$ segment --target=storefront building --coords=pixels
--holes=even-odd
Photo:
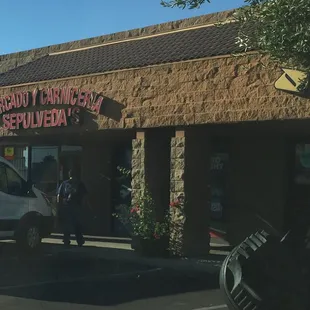
[[[123,233],[121,226],[112,216],[118,203],[122,199],[117,166],[132,169],[131,182],[134,196],[148,183],[160,214],[168,207],[171,200],[183,194],[186,198],[186,220],[184,224],[184,247],[186,254],[203,255],[209,250],[209,228],[224,232],[229,243],[236,243],[259,224],[254,213],[258,213],[281,229],[286,226],[296,207],[309,205],[310,132],[309,113],[310,100],[297,94],[275,89],[275,82],[282,76],[283,71],[255,52],[234,56],[239,51],[235,44],[238,26],[234,23],[227,23],[219,27],[214,23],[231,18],[233,12],[223,12],[195,18],[74,42],[13,54],[0,56],[0,73],[1,154],[13,162],[25,176],[52,197],[71,167],[78,167],[82,178],[88,189],[97,220],[93,221],[89,211],[85,209],[85,225],[88,233],[107,235],[119,235]]]

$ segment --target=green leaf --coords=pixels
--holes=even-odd
[[[309,72],[310,68],[310,6],[308,0],[244,0],[248,5],[237,10],[235,17],[240,24],[239,33],[237,40],[237,44],[247,50],[252,49],[266,53],[275,61],[284,66]],[[252,29],[249,31],[245,30]]]
[[[177,7],[183,9],[187,8],[191,9],[195,9],[200,7],[203,4],[207,2],[209,3],[212,1],[208,0],[173,0],[167,1],[161,0],[161,5],[165,7],[168,7],[172,8]]]
[[[309,0],[244,0],[245,6],[238,9],[234,15],[235,19],[239,22],[239,34],[236,40],[236,44],[244,49],[244,53],[250,50],[256,50],[266,54],[270,55],[271,59],[284,66],[305,71],[310,73],[310,9]],[[205,3],[211,1],[205,0],[172,0],[168,1],[160,0],[163,6],[172,8],[177,7],[183,9],[187,8],[190,9],[198,8]]]

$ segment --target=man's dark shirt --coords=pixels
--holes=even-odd
[[[62,205],[67,206],[69,206],[78,207],[82,205],[83,199],[87,192],[85,185],[81,181],[77,180],[70,179],[65,181],[60,185],[60,186],[57,194],[61,197],[62,201]]]

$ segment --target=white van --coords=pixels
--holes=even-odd
[[[16,240],[17,244],[25,250],[34,250],[40,247],[42,238],[47,236],[51,233],[54,226],[54,216],[52,206],[44,193],[37,189],[34,185],[27,182],[13,165],[2,157],[0,157],[0,240]]]

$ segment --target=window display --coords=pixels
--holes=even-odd
[[[310,185],[310,144],[301,143],[296,145],[295,152],[295,174],[294,181],[296,184],[305,185]]]
[[[226,174],[227,166],[229,158],[228,153],[214,153],[211,158],[211,218],[218,220],[223,219],[224,215],[225,200]]]
[[[56,146],[50,146],[46,147],[32,147],[32,152],[31,156],[32,160],[31,167],[31,177],[32,181],[36,184],[36,187],[44,192],[49,196],[55,196],[59,180],[58,177],[58,153],[59,148]]]
[[[132,151],[131,144],[127,147],[120,148],[115,150],[114,159],[114,165],[113,190],[113,199],[112,197],[113,205],[113,213],[119,213],[121,209],[119,205],[130,205],[131,201],[131,167]],[[113,222],[113,231],[115,235],[122,236],[128,236],[128,227],[125,227],[123,223],[119,219],[114,216],[112,220]]]
[[[29,148],[26,146],[5,146],[4,149],[4,156],[7,160],[11,162],[13,166],[17,168],[17,169],[21,174],[26,181],[28,178],[28,154]],[[9,156],[6,155],[11,155]]]

